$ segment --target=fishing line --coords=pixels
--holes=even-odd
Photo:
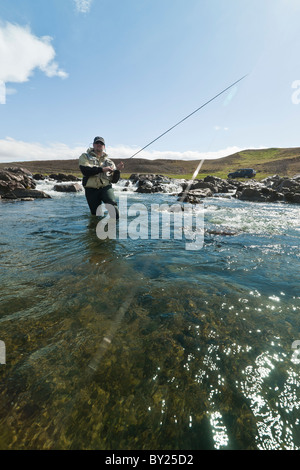
[[[130,157],[128,159],[132,158],[141,152],[155,142],[172,130],[183,122],[213,101],[218,97],[223,94],[245,78],[248,74],[245,75],[217,94],[212,98],[203,104],[195,110],[164,132],[135,153]]]

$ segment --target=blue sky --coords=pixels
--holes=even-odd
[[[299,147],[300,87],[300,33],[299,24],[300,4],[297,0],[0,0],[0,162],[51,159],[77,158],[90,144],[95,135],[105,137],[109,156],[116,158],[128,157],[239,78],[248,74],[244,80],[145,150],[138,157],[191,159],[216,158],[246,148]]]

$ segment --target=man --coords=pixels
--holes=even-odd
[[[81,155],[79,159],[79,167],[83,175],[82,183],[85,190],[85,194],[91,213],[96,216],[97,207],[103,203],[105,204],[109,204],[108,208],[114,207],[114,214],[109,213],[111,217],[119,218],[119,213],[111,183],[117,182],[120,176],[120,170],[124,168],[124,165],[122,161],[116,167],[113,161],[109,159],[105,151],[105,140],[101,137],[98,136],[94,138],[93,144],[93,148],[89,148],[86,152]]]

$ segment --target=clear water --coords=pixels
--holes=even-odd
[[[300,449],[300,403],[299,388],[300,356],[297,349],[300,343],[299,244],[300,229],[299,206],[284,204],[256,204],[221,197],[205,199],[204,206],[206,232],[203,249],[196,251],[186,251],[182,240],[99,240],[96,235],[96,220],[90,214],[83,194],[51,193],[53,199],[28,202],[0,202],[1,244],[1,268],[0,339],[6,343],[6,364],[0,364],[0,449],[102,449],[106,450],[161,449]],[[128,191],[128,202],[141,202],[149,208],[152,203],[177,202],[170,194],[139,194]],[[236,235],[215,234],[230,231]],[[46,182],[39,188],[50,189]],[[119,186],[115,195],[122,194]]]

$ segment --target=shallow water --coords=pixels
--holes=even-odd
[[[99,240],[96,234],[97,219],[89,215],[83,194],[52,193],[53,199],[28,202],[0,202],[1,243],[1,283],[0,340],[5,342],[7,364],[0,364],[0,449],[181,449],[300,449],[299,407],[300,329],[299,206],[284,204],[257,204],[220,197],[206,199],[203,205],[205,235],[202,250],[186,251],[184,240],[158,239]],[[176,197],[166,194],[139,194],[128,191],[128,203],[141,202],[148,208],[154,203],[176,203]],[[124,194],[121,187],[116,190],[117,195]]]

